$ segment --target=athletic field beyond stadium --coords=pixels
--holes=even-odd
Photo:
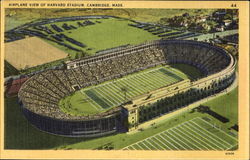
[[[236,136],[230,135],[222,130],[217,126],[209,122],[209,119],[204,119],[199,117],[180,124],[171,128],[142,140],[123,148],[125,150],[229,150],[234,148],[238,144],[238,140]]]

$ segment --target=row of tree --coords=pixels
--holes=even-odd
[[[204,98],[217,93],[223,90],[229,85],[231,81],[228,81],[228,79],[224,79],[226,80],[223,80],[218,83],[214,83],[210,86],[207,87],[203,89],[196,89],[192,88],[184,92],[176,94],[170,97],[168,97],[161,99],[154,103],[143,106],[142,105],[139,109],[139,123],[150,120],[151,119],[176,110],[183,107],[187,106],[187,105]]]

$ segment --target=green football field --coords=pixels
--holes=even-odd
[[[58,32],[58,34],[62,33],[69,37],[81,42],[87,46],[83,48],[66,41],[63,42],[90,54],[94,54],[97,51],[103,50],[120,46],[129,44],[134,45],[142,43],[148,41],[159,39],[159,37],[148,32],[144,30],[129,26],[128,24],[134,23],[128,20],[113,18],[107,19],[88,19],[92,22],[96,24],[91,25],[79,27],[76,22],[84,22],[84,20],[76,21],[70,21],[53,23],[60,27],[65,23],[77,27],[77,29],[73,29],[68,31]],[[48,41],[50,43],[72,54],[75,54],[75,51],[69,50],[64,47],[52,42]],[[54,31],[50,24],[45,25],[50,29]]]
[[[128,146],[122,149],[127,150],[229,150],[235,147],[238,143],[238,139],[234,136],[229,134],[217,127],[212,124],[210,118],[205,118],[197,117],[195,118],[180,124],[161,132],[154,135],[146,138]]]
[[[122,78],[110,81],[94,86],[82,89],[76,92],[72,95],[67,97],[60,101],[60,108],[65,112],[74,115],[85,115],[94,114],[105,111],[111,108],[119,105],[127,101],[132,98],[137,96],[162,87],[170,85],[188,78],[188,76],[179,70],[172,68],[168,66],[158,66],[153,68],[147,69],[143,71],[126,76]]]

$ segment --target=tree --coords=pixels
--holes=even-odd
[[[79,57],[79,53],[76,53],[75,58],[76,59],[80,58]]]

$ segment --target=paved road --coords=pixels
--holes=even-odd
[[[205,34],[198,36],[186,38],[185,40],[194,40],[194,38],[198,38],[198,41],[202,41],[209,40],[211,38],[215,38],[218,34],[218,36],[222,37],[235,34],[238,33],[238,29],[234,29],[236,30],[230,30],[222,32],[211,33],[209,34]]]

